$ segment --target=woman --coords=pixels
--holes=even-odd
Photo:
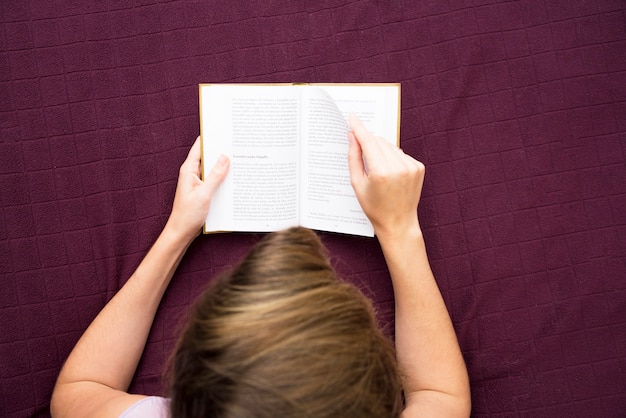
[[[200,147],[197,140],[182,166],[172,212],[164,230],[130,279],[94,320],[74,348],[60,374],[50,403],[53,416],[218,416],[233,417],[308,416],[312,417],[353,416],[453,417],[470,415],[470,399],[467,373],[452,324],[428,263],[417,212],[424,176],[423,165],[382,139],[371,135],[356,117],[351,116],[348,157],[352,186],[363,209],[373,225],[392,278],[396,308],[395,358],[388,343],[376,328],[371,306],[354,287],[336,280],[318,239],[310,232],[299,228],[268,235],[233,272],[227,273],[200,297],[174,353],[170,400],[126,393],[140,358],[158,305],[178,263],[199,231],[209,210],[211,196],[230,168],[227,157],[220,158],[204,181],[199,178]]]

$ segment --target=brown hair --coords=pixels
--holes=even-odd
[[[172,364],[171,407],[172,417],[331,417],[344,416],[381,418],[399,416],[401,407],[401,387],[392,345],[378,329],[371,303],[356,287],[337,279],[319,239],[314,232],[302,228],[294,228],[267,235],[234,270],[221,276],[201,295],[192,312],[175,351]]]

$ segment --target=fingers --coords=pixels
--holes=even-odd
[[[349,132],[349,145],[348,156],[351,178],[358,180],[369,176],[382,177],[393,176],[403,172],[408,173],[416,172],[423,177],[424,169],[424,165],[420,162],[404,152],[402,149],[388,142],[384,138],[373,136],[356,115],[351,114],[349,119],[352,132]]]
[[[399,161],[406,157],[410,158],[403,153],[399,148],[388,142],[383,138],[372,135],[355,114],[350,114],[350,125],[355,138],[359,145],[363,159],[366,165],[368,174],[383,173],[387,171],[390,167],[394,167],[403,162]]]
[[[348,132],[348,139],[349,143],[348,154],[348,165],[351,179],[354,185],[362,180],[366,175],[363,160],[362,154],[362,150],[353,132]]]
[[[375,139],[369,131],[363,124],[359,118],[355,114],[351,113],[349,116],[349,123],[353,133],[361,148],[363,153],[366,157],[370,154],[374,152],[373,147],[375,147],[376,143]]]
[[[349,116],[349,123],[350,127],[361,144],[367,143],[371,142],[372,135],[357,116],[353,112]]]
[[[198,136],[195,141],[188,153],[187,157],[181,166],[181,171],[190,171],[195,174],[199,176],[200,172],[201,148],[200,136]]]
[[[379,137],[373,135],[355,114],[350,114],[349,118],[350,126],[356,138],[360,145],[367,160],[367,155],[374,155],[384,149],[386,148],[391,149],[398,149],[393,145]]]
[[[230,161],[225,155],[221,155],[211,169],[206,175],[206,179],[202,180],[200,175],[201,169],[201,144],[200,137],[197,138],[189,151],[187,157],[180,168],[179,181],[179,186],[184,190],[190,190],[199,185],[209,197],[224,179],[228,172]]]

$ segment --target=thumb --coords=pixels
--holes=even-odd
[[[221,154],[217,161],[213,166],[208,174],[204,180],[204,186],[211,195],[223,181],[227,174],[229,169],[230,161],[227,156]]]

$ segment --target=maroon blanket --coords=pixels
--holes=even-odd
[[[0,11],[0,416],[47,416],[51,390],[62,363],[92,318],[131,274],[160,231],[170,210],[179,165],[199,131],[197,84],[203,82],[402,82],[402,147],[427,165],[427,179],[420,211],[433,267],[455,324],[471,376],[474,417],[623,417],[626,412],[626,28],[623,0],[476,0],[300,1],[3,0]],[[187,305],[214,274],[237,260],[258,237],[247,233],[200,237],[192,246],[163,302],[131,390],[147,394],[163,392],[162,372]],[[363,287],[379,308],[381,321],[391,333],[393,316],[392,289],[377,241],[322,233],[341,275]]]

